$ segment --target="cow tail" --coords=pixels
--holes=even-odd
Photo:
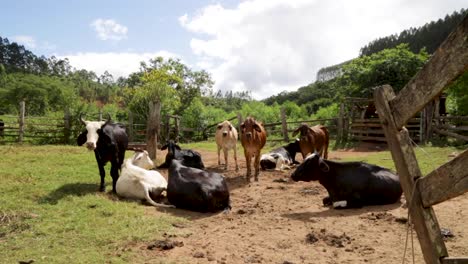
[[[329,138],[329,133],[328,129],[324,126],[322,126],[322,130],[323,130],[325,134],[324,155],[324,159],[327,159],[328,157]]]

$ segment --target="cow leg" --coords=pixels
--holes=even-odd
[[[221,165],[220,158],[220,152],[221,148],[218,144],[217,149],[218,161],[218,165]]]
[[[223,148],[224,157],[225,161],[225,170],[229,169],[228,168],[228,148]]]
[[[239,168],[237,158],[237,147],[235,144],[234,149],[234,153],[235,167],[236,171],[239,171]]]
[[[254,163],[255,171],[254,180],[257,181],[258,181],[258,177],[260,168],[260,150],[258,150],[255,154],[255,159]]]
[[[98,166],[100,177],[100,185],[99,190],[100,192],[104,192],[105,190],[105,182],[104,177],[105,179],[105,173],[104,164],[102,164],[99,154],[95,151],[95,156]]]
[[[111,168],[112,186],[112,192],[115,193],[116,193],[116,184],[119,177],[119,168],[117,163],[116,162],[112,162],[111,164]]]
[[[250,154],[246,152],[243,154],[245,154],[247,170],[246,176],[246,180],[249,182],[250,181],[251,173],[251,155],[248,155]]]

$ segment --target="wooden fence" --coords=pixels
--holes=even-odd
[[[405,127],[409,120],[438,96],[442,91],[446,87],[456,79],[468,70],[468,16],[465,16],[464,20],[447,38],[436,51],[428,62],[405,86],[397,96],[393,91],[392,86],[386,85],[376,88],[374,95],[375,102],[384,131],[400,180],[408,206],[409,213],[418,237],[421,249],[426,263],[434,264],[449,263],[468,263],[468,257],[450,257],[442,237],[440,227],[435,213],[432,206],[462,194],[468,191],[468,173],[466,164],[468,164],[468,149],[455,158],[424,177],[421,172],[415,155],[409,133]]]

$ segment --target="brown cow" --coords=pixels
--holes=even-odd
[[[246,177],[247,181],[250,181],[251,173],[251,160],[254,156],[254,164],[255,172],[254,177],[255,181],[258,181],[259,170],[260,166],[260,156],[261,150],[264,146],[266,142],[266,132],[262,124],[258,122],[252,117],[248,117],[240,126],[241,131],[241,142],[244,149],[244,152],[247,165],[247,172]]]
[[[237,158],[237,146],[238,134],[236,128],[227,120],[217,125],[215,140],[217,144],[218,165],[221,165],[220,154],[221,148],[224,152],[225,166],[226,171],[228,167],[228,151],[233,148],[234,152],[234,158],[236,171],[240,170],[239,169]]]
[[[300,131],[300,139],[299,143],[302,155],[305,160],[307,155],[315,152],[316,151],[326,160],[328,156],[329,133],[326,127],[322,125],[317,125],[310,128],[306,123],[302,123],[293,133],[294,138]]]

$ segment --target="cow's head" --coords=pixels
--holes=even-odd
[[[218,124],[217,126],[217,130],[221,132],[224,138],[225,137],[229,134],[230,130],[231,132],[234,128],[235,129],[230,122],[226,120],[226,121],[223,122]]]
[[[329,165],[321,158],[319,153],[315,152],[309,155],[296,169],[291,176],[292,180],[297,181],[306,181],[306,182],[319,180],[321,174],[331,171]]]
[[[111,121],[110,115],[108,115],[108,119],[105,121],[87,121],[83,119],[82,114],[80,114],[80,121],[85,125],[86,129],[86,130],[81,133],[78,137],[77,140],[77,144],[80,146],[84,144],[90,150],[94,150],[97,146],[97,142],[99,138],[99,134],[101,133],[103,127]]]
[[[164,144],[161,148],[161,150],[166,150],[167,148],[168,152],[167,155],[170,157],[174,157],[177,150],[179,151],[181,150],[180,146],[176,144],[173,140],[168,140],[165,145]]]
[[[248,117],[241,125],[240,127],[241,131],[242,134],[245,135],[248,140],[250,140],[251,139],[253,134],[255,131],[260,132],[262,131],[262,124],[257,122],[254,118],[250,117]]]
[[[145,150],[137,150],[139,149],[135,150],[134,156],[132,158],[132,162],[134,165],[148,170],[154,168],[154,163],[150,158],[148,152]]]
[[[295,131],[294,129],[292,136],[294,137],[298,134],[300,133],[300,140],[306,140],[308,133],[313,130],[309,127],[309,125],[305,123],[302,123]]]

